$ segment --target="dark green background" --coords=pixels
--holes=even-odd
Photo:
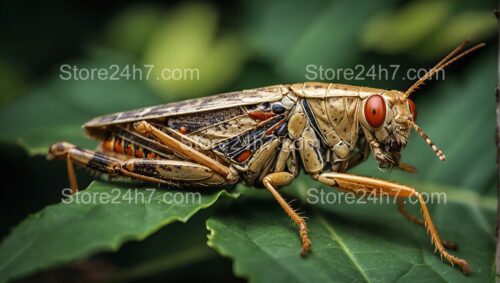
[[[497,47],[496,23],[493,15],[494,1],[455,1],[429,2],[385,0],[381,1],[308,1],[249,0],[245,1],[176,2],[158,3],[152,1],[111,3],[99,1],[54,1],[22,5],[13,1],[2,1],[0,9],[0,116],[3,170],[0,197],[0,237],[5,237],[11,229],[28,215],[60,200],[60,188],[67,186],[64,162],[49,162],[42,156],[48,145],[62,138],[91,148],[96,143],[86,140],[78,126],[96,115],[193,97],[276,84],[305,81],[305,65],[316,64],[332,69],[375,64],[388,68],[390,64],[401,64],[396,80],[370,79],[361,81],[340,79],[336,82],[390,89],[406,89],[412,82],[403,79],[404,71],[410,68],[429,68],[463,40],[469,38],[474,42],[486,41],[487,47],[449,68],[444,81],[430,81],[412,96],[419,110],[419,123],[450,158],[444,165],[438,162],[420,139],[414,135],[403,160],[416,166],[420,172],[413,177],[396,172],[389,178],[467,188],[476,195],[495,198],[494,103],[494,89],[496,78]],[[185,243],[205,244],[206,234],[203,222],[211,213],[205,212],[198,215],[188,224],[173,224],[143,242],[126,244],[118,253],[97,255],[86,262],[88,270],[80,266],[63,267],[37,276],[48,280],[55,277],[75,280],[95,271],[123,270],[175,251],[158,249],[164,239],[178,239],[180,252],[185,237],[194,237]],[[136,81],[63,81],[58,78],[60,64],[73,64],[92,67],[120,64],[196,67],[200,69],[200,80],[185,82],[148,80]],[[221,257],[207,248],[207,254],[198,261],[182,262],[154,273],[140,275],[151,280],[174,279],[239,281],[232,273],[230,260]],[[356,171],[370,175],[389,176],[378,171],[372,159]],[[80,181],[82,188],[91,179],[82,171]],[[463,93],[475,93],[464,98]],[[492,226],[491,216],[486,225]]]

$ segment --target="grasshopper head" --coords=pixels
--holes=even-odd
[[[404,97],[403,93],[399,91],[385,91],[380,94],[374,94],[364,99],[362,102],[359,114],[362,129],[381,168],[391,168],[399,165],[399,161],[401,157],[401,150],[406,146],[410,132],[411,126],[414,122],[416,117],[416,109],[414,103],[409,99]]]
[[[408,97],[420,86],[433,75],[447,66],[474,51],[486,45],[483,43],[478,44],[460,53],[469,41],[465,41],[451,52],[422,77],[412,85],[405,92],[397,91],[385,91],[379,94],[374,94],[368,97],[363,100],[359,115],[363,130],[373,152],[376,158],[379,162],[381,168],[391,168],[394,166],[399,166],[399,160],[401,156],[401,151],[407,143],[409,134],[411,128],[415,129],[418,133],[434,151],[440,160],[444,161],[445,157],[441,150],[438,149],[430,139],[415,122],[416,116],[416,109],[415,105]]]

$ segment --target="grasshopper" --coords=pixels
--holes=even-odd
[[[230,186],[239,182],[263,187],[269,191],[284,210],[298,226],[302,246],[301,255],[306,255],[311,248],[306,221],[281,196],[277,188],[291,183],[301,169],[320,183],[348,192],[391,196],[397,199],[399,211],[409,220],[425,227],[430,235],[432,243],[439,254],[452,264],[457,264],[466,274],[471,269],[465,260],[448,253],[447,248],[453,248],[455,244],[441,240],[434,225],[422,195],[412,187],[372,178],[354,175],[345,172],[367,159],[371,151],[381,168],[398,168],[412,172],[412,167],[399,162],[402,150],[407,143],[411,128],[420,134],[441,160],[445,161],[445,156],[416,123],[416,106],[408,96],[434,74],[460,58],[485,45],[480,44],[458,54],[465,47],[466,41],[444,58],[405,92],[339,84],[310,82],[266,87],[222,94],[97,117],[86,123],[84,127],[87,134],[102,143],[96,151],[87,150],[66,142],[59,142],[50,147],[49,153],[51,157],[66,159],[70,186],[73,193],[78,191],[74,164],[114,177],[125,177],[169,186],[184,187],[211,187]],[[403,199],[416,196],[420,204],[423,220],[405,210]]]

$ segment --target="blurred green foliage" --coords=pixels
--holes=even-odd
[[[311,1],[245,0],[200,3],[170,2],[119,3],[67,2],[34,3],[27,7],[12,1],[2,3],[0,61],[0,119],[3,162],[6,166],[0,200],[0,233],[4,239],[11,229],[27,216],[60,199],[60,189],[66,186],[64,163],[46,161],[43,156],[49,144],[64,139],[92,149],[96,143],[85,138],[79,126],[94,116],[198,96],[275,84],[305,81],[305,67],[310,63],[332,68],[352,67],[357,64],[401,64],[401,69],[430,67],[464,39],[487,42],[487,47],[450,68],[444,80],[429,82],[413,96],[419,110],[419,123],[448,155],[448,161],[441,165],[419,137],[413,136],[402,160],[415,164],[420,173],[412,176],[399,172],[379,173],[370,159],[355,171],[360,174],[373,175],[413,184],[423,184],[422,189],[448,191],[452,203],[441,208],[431,207],[434,219],[445,235],[467,245],[461,253],[471,255],[476,274],[466,278],[431,255],[431,247],[426,245],[424,232],[407,225],[395,210],[393,214],[384,209],[378,213],[367,208],[322,208],[342,238],[369,243],[400,227],[398,238],[416,233],[409,241],[388,239],[385,248],[404,248],[407,256],[417,267],[401,280],[417,279],[420,273],[438,281],[493,281],[493,231],[495,194],[494,95],[497,40],[495,19],[492,12],[496,1],[405,1],[389,0],[364,2],[315,0]],[[235,225],[233,231],[260,231],[254,227],[265,227],[272,234],[277,230],[294,242],[294,228],[268,197],[260,212],[251,212],[254,199],[250,196],[234,202],[228,209],[220,208],[199,214],[186,224],[170,224],[146,240],[125,244],[118,252],[97,254],[78,265],[69,265],[32,275],[31,280],[56,277],[71,280],[102,273],[121,281],[175,279],[214,281],[239,281],[231,272],[230,261],[217,255],[206,247],[204,222],[209,218],[212,231],[217,231],[218,237],[210,239],[219,251],[234,258],[238,275],[256,280],[260,278],[251,265],[246,265],[240,248],[225,245],[223,241],[235,241],[230,233],[224,234],[224,225]],[[122,67],[155,64],[150,80],[61,80],[59,67],[63,64],[94,68],[116,64]],[[160,68],[199,68],[199,80],[158,80]],[[337,81],[343,83],[404,90],[412,83],[398,78],[391,80]],[[303,199],[305,187],[314,185],[302,178],[296,185],[284,190]],[[237,218],[238,202],[243,216],[250,216],[248,221]],[[83,171],[80,178],[82,188],[89,179]],[[270,227],[269,219],[276,219],[278,227]],[[437,270],[419,264],[430,261]],[[367,272],[375,278],[395,279]],[[92,273],[85,269],[86,264],[93,266]],[[359,278],[348,274],[344,278]],[[38,156],[27,157],[26,152]]]
[[[178,93],[180,97],[190,97],[213,92],[218,90],[228,82],[233,80],[241,71],[246,52],[238,36],[229,32],[221,33],[218,29],[218,16],[211,6],[198,4],[196,5],[187,5],[171,11],[166,17],[165,21],[159,24],[144,55],[143,63],[148,64],[154,64],[153,77],[161,77],[161,71],[165,68],[195,69],[199,70],[199,76],[187,76],[191,79],[177,80],[150,80],[151,84],[158,89],[165,97],[169,97],[172,93]]]
[[[497,26],[495,18],[491,16],[491,12],[486,10],[465,10],[457,9],[458,3],[451,1],[413,1],[399,8],[389,8],[379,12],[368,22],[362,35],[362,44],[366,49],[388,54],[396,54],[414,50],[419,55],[427,58],[441,52],[446,52],[456,46],[456,42],[460,42],[466,39],[473,39],[477,41],[486,39],[494,33]]]
[[[430,34],[438,30],[445,20],[447,15],[450,11],[452,3],[448,1],[416,1],[394,11],[390,10],[377,13],[367,25],[363,35],[362,43],[366,48],[388,53],[401,53],[413,47]]]

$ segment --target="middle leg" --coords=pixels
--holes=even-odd
[[[299,227],[299,234],[302,242],[301,255],[304,256],[307,254],[311,247],[311,242],[308,236],[308,232],[306,223],[303,217],[300,216],[285,200],[278,192],[275,187],[280,186],[284,186],[289,184],[293,181],[294,177],[291,173],[285,172],[280,172],[276,173],[272,173],[263,178],[263,183],[267,190],[273,195],[276,200],[284,210],[290,217]]]

